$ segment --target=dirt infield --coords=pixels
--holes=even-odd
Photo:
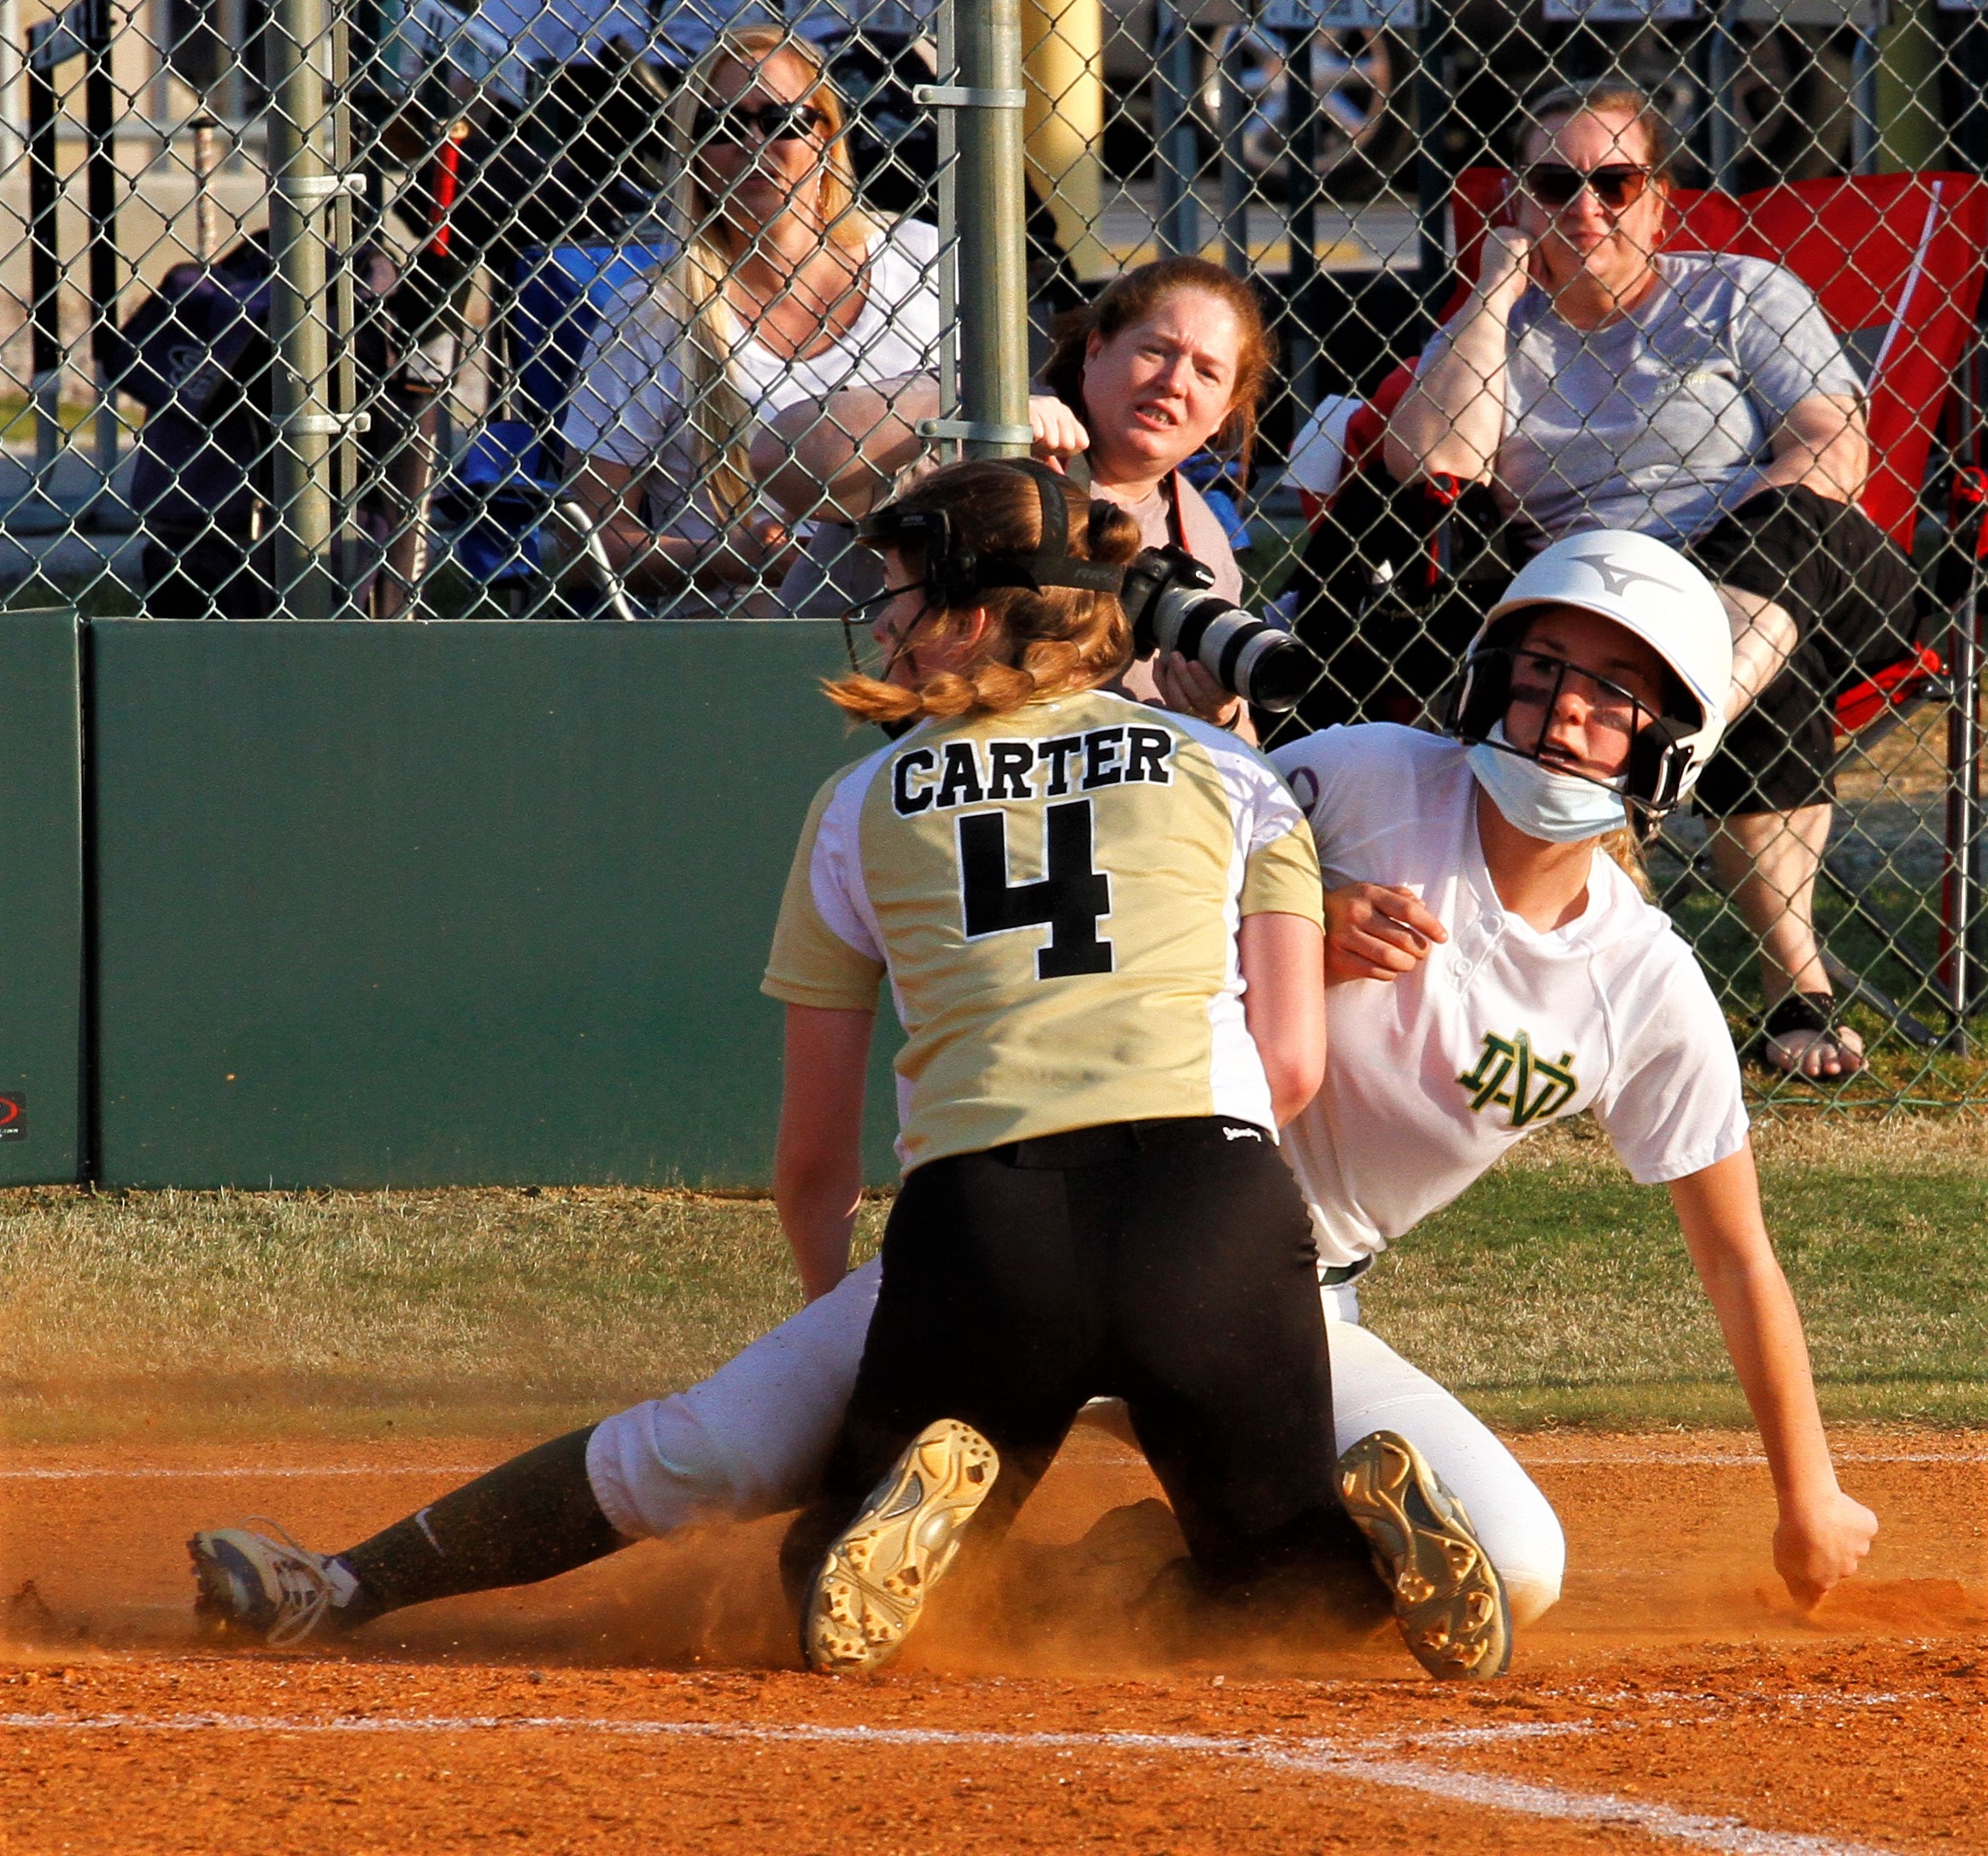
[[[1771,1489],[1750,1440],[1725,1433],[1529,1436],[1519,1448],[1568,1524],[1571,1570],[1563,1605],[1522,1642],[1511,1677],[1479,1689],[1432,1685],[1389,1638],[1336,1645],[1305,1630],[1162,1646],[1133,1626],[1129,1604],[1178,1543],[1142,1464],[1105,1436],[1082,1433],[1031,1503],[996,1587],[961,1600],[888,1676],[831,1684],[793,1670],[772,1567],[778,1520],[645,1546],[541,1589],[458,1601],[385,1620],[329,1652],[214,1653],[192,1636],[182,1542],[193,1527],[269,1512],[314,1545],[341,1547],[507,1453],[515,1440],[273,1448],[108,1446],[0,1452],[0,1599],[9,1594],[0,1665],[0,1851],[682,1850],[723,1855],[1024,1850],[1166,1852],[1709,1850],[1798,1856],[1988,1849],[1988,1444],[1978,1436],[1879,1430],[1838,1436],[1844,1480],[1885,1521],[1868,1574],[1806,1620],[1770,1595]]]

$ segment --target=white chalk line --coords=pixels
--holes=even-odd
[[[870,1747],[954,1747],[1052,1752],[1066,1758],[1080,1753],[1146,1753],[1207,1756],[1372,1784],[1532,1818],[1632,1828],[1657,1838],[1730,1856],[1893,1856],[1876,1847],[1822,1835],[1759,1829],[1735,1818],[1702,1816],[1657,1804],[1469,1772],[1334,1746],[1325,1741],[1128,1733],[1034,1733],[809,1724],[754,1725],[707,1722],[555,1717],[344,1717],[327,1721],[214,1714],[155,1717],[120,1713],[91,1716],[0,1714],[0,1731],[213,1732],[304,1734],[456,1734],[489,1731],[595,1733],[611,1736]],[[1541,1724],[1455,1731],[1477,1738],[1513,1739],[1592,1730],[1590,1724]],[[1446,1737],[1438,1733],[1403,1737],[1437,1744]]]
[[[1769,1460],[1762,1454],[1678,1453],[1650,1453],[1582,1455],[1519,1455],[1519,1460],[1528,1469],[1568,1466],[1663,1466],[1767,1467]],[[1988,1464],[1988,1453],[1972,1452],[1889,1454],[1833,1450],[1832,1458],[1838,1464],[1903,1465],[1937,1464],[1968,1465]]]

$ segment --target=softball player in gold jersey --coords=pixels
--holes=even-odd
[[[909,731],[827,782],[807,819],[784,899],[765,989],[788,1005],[787,1070],[776,1178],[781,1214],[811,1294],[844,1275],[860,1178],[857,1136],[876,996],[887,977],[907,1040],[897,1060],[905,1180],[883,1237],[882,1286],[853,1390],[817,1499],[790,1531],[783,1561],[806,1601],[803,1651],[818,1670],[867,1670],[896,1652],[971,1521],[984,1539],[1014,1512],[1088,1398],[1120,1395],[1203,1571],[1218,1582],[1345,1575],[1367,1556],[1337,1497],[1328,1383],[1304,1207],[1275,1150],[1275,1130],[1314,1094],[1322,1072],[1322,944],[1316,859],[1300,813],[1269,765],[1220,729],[1104,690],[1130,655],[1115,581],[1138,541],[1122,511],[1071,497],[1044,467],[984,463],[940,472],[870,520],[890,589],[874,627],[888,658],[885,678],[848,678],[830,691],[847,712]]]

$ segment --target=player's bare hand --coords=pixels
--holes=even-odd
[[[1158,652],[1152,660],[1155,684],[1162,706],[1229,729],[1247,719],[1242,699],[1226,690],[1200,663],[1176,652]]]
[[[1852,1575],[1868,1552],[1879,1526],[1878,1518],[1867,1507],[1839,1491],[1833,1491],[1827,1498],[1805,1507],[1786,1507],[1773,1537],[1775,1565],[1796,1602],[1805,1609],[1813,1607],[1831,1588]]]
[[[1358,883],[1327,892],[1324,900],[1326,930],[1326,984],[1329,986],[1357,979],[1393,980],[1413,970],[1428,955],[1432,945],[1447,941],[1446,930],[1410,890],[1388,885]]]
[[[1494,226],[1487,232],[1481,262],[1478,290],[1486,299],[1515,301],[1526,286],[1534,244],[1530,236],[1513,226]]]
[[[1064,458],[1082,454],[1090,446],[1088,432],[1075,413],[1058,396],[1048,395],[1031,396],[1029,402],[1029,419],[1033,437],[1032,451],[1035,457],[1059,466]]]

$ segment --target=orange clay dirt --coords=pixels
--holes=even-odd
[[[1135,1626],[1130,1604],[1179,1542],[1141,1462],[1111,1438],[1081,1431],[1030,1505],[995,1577],[946,1598],[898,1669],[836,1683],[799,1673],[782,1616],[772,1559],[782,1523],[701,1530],[633,1550],[542,1588],[454,1601],[385,1619],[332,1648],[219,1653],[194,1636],[182,1542],[195,1527],[270,1513],[315,1547],[343,1547],[529,1440],[363,1445],[82,1447],[0,1452],[0,1852],[680,1851],[872,1856],[912,1851],[1199,1852],[1704,1850],[1785,1856],[1988,1851],[1988,1444],[1979,1435],[1840,1431],[1842,1479],[1885,1523],[1868,1574],[1803,1619],[1770,1573],[1771,1489],[1750,1440],[1728,1434],[1529,1436],[1517,1447],[1568,1524],[1571,1568],[1562,1606],[1522,1639],[1510,1677],[1483,1686],[1431,1683],[1388,1635],[1351,1646],[1303,1627],[1164,1647]]]

